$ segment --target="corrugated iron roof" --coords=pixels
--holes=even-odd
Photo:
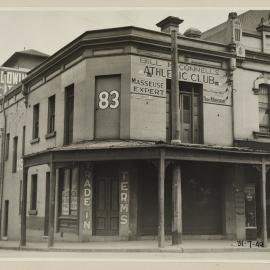
[[[97,140],[93,141],[83,141],[64,146],[47,149],[53,151],[63,151],[86,150],[102,149],[123,148],[134,148],[143,147],[141,148],[150,147],[154,147],[161,146],[175,148],[190,149],[197,150],[195,149],[202,150],[211,150],[231,152],[240,152],[255,153],[253,154],[260,153],[270,153],[263,150],[257,150],[247,147],[224,146],[218,145],[193,144],[187,143],[180,143],[174,144],[161,141],[156,142],[154,141],[129,140],[128,140]]]

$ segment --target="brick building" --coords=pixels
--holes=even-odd
[[[107,29],[86,32],[31,70],[21,84],[6,94],[4,102],[6,122],[3,118],[3,98],[1,105],[1,121],[6,135],[2,140],[2,185],[1,236],[10,239],[21,239],[21,246],[28,240],[40,241],[47,238],[50,247],[56,241],[80,241],[141,239],[158,236],[159,246],[164,246],[164,235],[172,237],[173,243],[179,243],[183,238],[232,239],[254,239],[262,237],[266,247],[267,243],[267,216],[269,192],[267,171],[270,160],[269,144],[270,124],[269,114],[270,56],[268,11],[249,11],[240,15],[230,13],[227,22],[202,33],[198,29],[190,28],[176,38],[178,56],[176,76],[171,55],[172,39],[171,30],[178,30],[181,19],[170,16],[157,24],[161,28],[160,32],[134,27]]]

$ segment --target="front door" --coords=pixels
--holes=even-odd
[[[119,227],[119,197],[118,178],[113,176],[97,176],[95,183],[95,217],[94,215],[95,233],[97,235],[101,235],[105,236],[110,235],[118,235]]]

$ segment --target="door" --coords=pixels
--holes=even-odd
[[[118,178],[111,176],[101,176],[96,178],[95,187],[95,215],[94,219],[95,229],[95,234],[104,236],[109,235],[118,235],[119,227],[119,195],[118,182]]]

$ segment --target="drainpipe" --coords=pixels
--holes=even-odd
[[[6,137],[6,122],[5,103],[5,96],[7,89],[7,84],[6,79],[7,71],[4,71],[4,91],[2,101],[2,106],[3,118],[4,124],[2,129],[1,130],[1,139],[2,137],[1,144],[2,142],[1,149],[1,164],[0,169],[1,167],[0,184],[0,239],[2,239],[2,226],[3,200],[3,191],[4,183],[5,163],[5,157]]]
[[[230,58],[229,75],[228,82],[231,87],[231,102],[232,110],[231,108],[232,118],[232,135],[233,143],[234,145],[235,135],[235,127],[234,122],[235,124],[234,115],[234,86],[233,77],[233,73],[236,68],[236,59],[234,58]]]

